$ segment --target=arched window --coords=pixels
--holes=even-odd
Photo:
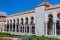
[[[48,15],[49,20],[53,20],[53,15],[51,14]]]
[[[28,18],[26,16],[26,20],[25,24],[28,24]]]
[[[10,24],[12,24],[12,20],[10,20]]]
[[[32,22],[34,21],[34,17],[31,17],[31,24],[35,24]]]
[[[7,24],[6,31],[9,31],[9,20],[7,20]]]
[[[60,29],[60,13],[58,13],[57,16],[58,17],[57,22],[57,29]]]
[[[23,24],[23,18],[21,18],[21,24]]]
[[[48,29],[52,28],[53,24],[53,16],[54,15],[50,14],[48,16],[49,21],[48,19]]]
[[[29,25],[27,28],[27,33],[29,33]]]
[[[15,32],[15,19],[13,19],[13,32]]]
[[[9,20],[7,20],[7,24],[9,24]]]
[[[17,19],[17,27],[16,28],[18,33],[19,28],[18,30],[19,23],[19,19]]]
[[[48,19],[48,26],[47,24],[48,28],[48,32],[47,30],[48,35],[51,35],[51,29],[53,29],[53,16],[54,15],[50,14],[48,16],[49,21]]]
[[[60,18],[60,14],[59,12],[57,16],[58,18],[59,20]]]
[[[10,32],[12,32],[12,20],[10,20]]]
[[[17,24],[19,24],[19,19],[17,19]]]
[[[60,35],[60,30],[59,32],[60,28],[60,13],[58,13],[57,16],[58,20],[57,18],[56,25],[56,31],[57,35]]]
[[[13,24],[15,24],[15,19],[13,19]]]

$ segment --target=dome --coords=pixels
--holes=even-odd
[[[0,11],[0,16],[9,16],[5,13],[7,12],[4,12]]]

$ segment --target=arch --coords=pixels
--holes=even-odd
[[[47,33],[49,34],[47,35],[50,35],[52,31],[51,31],[53,28],[53,16],[54,15],[50,14],[48,15],[48,19],[49,19],[47,24],[48,28],[46,29],[48,29]]]
[[[34,17],[31,17],[31,24],[35,24],[34,23],[33,20],[34,22]]]
[[[7,23],[6,26],[7,24],[6,29],[7,33],[9,30],[9,20],[7,20]]]
[[[15,19],[13,19],[13,32],[15,32]]]
[[[10,26],[12,24],[12,20],[10,20]]]
[[[53,16],[54,15],[50,14],[48,16],[49,21],[48,19],[48,28],[52,27],[53,25]]]
[[[16,29],[17,33],[19,31],[18,27],[19,29],[19,19],[17,17],[17,25]]]
[[[60,28],[60,13],[58,13],[57,16],[56,26],[56,30],[57,32],[56,31],[57,35],[60,35],[60,30],[59,32]]]
[[[9,20],[7,20],[7,24],[9,24]]]
[[[21,18],[21,24],[23,24],[23,18]]]
[[[60,19],[60,13],[57,14],[58,19]]]
[[[19,19],[17,19],[17,24],[19,24]]]
[[[26,21],[25,24],[28,24],[28,17],[26,17]]]
[[[13,24],[15,24],[15,19],[13,19]]]
[[[49,20],[53,20],[53,15],[51,14],[48,15]]]

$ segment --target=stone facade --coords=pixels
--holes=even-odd
[[[44,35],[48,36],[46,35],[50,35],[55,36],[60,35],[60,5],[52,5],[47,2],[43,2],[43,3],[36,6],[35,10],[28,11],[24,12],[11,15],[7,17],[3,20],[3,19],[2,17],[1,22],[4,22],[5,27],[4,25],[4,32],[8,32],[12,34],[21,35],[34,35],[32,34],[39,36]]]

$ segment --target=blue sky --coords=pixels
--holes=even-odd
[[[34,9],[36,6],[37,5],[45,1],[43,0],[0,0],[0,11],[7,12],[8,15],[14,14],[19,12],[23,12],[29,10],[34,10]],[[60,0],[47,0],[49,3],[54,4],[60,4]]]

